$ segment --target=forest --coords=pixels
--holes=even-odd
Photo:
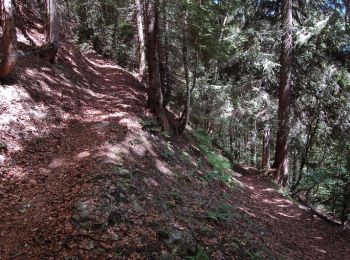
[[[0,259],[325,259],[350,259],[350,0],[74,0],[1,0],[0,83]]]

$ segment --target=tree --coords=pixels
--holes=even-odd
[[[155,116],[158,120],[165,131],[171,131],[170,123],[166,113],[166,110],[163,106],[163,96],[160,79],[159,60],[159,47],[160,42],[158,39],[159,19],[158,6],[158,0],[149,0],[146,5],[145,19],[146,31],[146,56],[148,67],[148,100],[147,105],[150,110]]]
[[[48,19],[47,25],[48,27],[48,32],[47,37],[48,43],[44,46],[42,47],[43,51],[41,55],[42,57],[52,63],[53,63],[57,53],[59,46],[59,39],[58,24],[57,9],[57,5],[56,0],[46,0],[46,7]]]
[[[191,106],[191,91],[189,75],[188,52],[188,19],[189,14],[188,9],[188,1],[187,1],[184,13],[183,21],[184,21],[183,29],[182,50],[184,72],[186,91],[186,98],[185,107],[181,117],[180,118],[180,123],[177,129],[178,133],[182,133],[185,129],[187,124],[189,123]]]
[[[1,58],[0,77],[4,77],[11,73],[16,63],[17,49],[17,42],[16,31],[14,21],[12,0],[5,0],[1,2],[2,16],[3,34],[1,42]]]
[[[281,51],[280,60],[280,66],[281,64],[280,73],[279,93],[278,112],[277,133],[275,153],[275,159],[273,168],[277,169],[277,181],[284,186],[286,186],[288,177],[288,143],[290,127],[289,123],[290,117],[291,84],[292,74],[292,0],[282,0],[282,20],[283,30]]]
[[[141,1],[139,0],[135,0],[136,17],[137,23],[137,27],[139,48],[139,70],[138,72],[139,76],[139,80],[143,83],[144,83],[146,75],[146,58],[145,41],[144,30],[142,8]]]
[[[261,168],[264,169],[269,169],[270,165],[270,145],[270,130],[271,129],[268,128],[264,129],[263,138],[263,146],[262,157]]]

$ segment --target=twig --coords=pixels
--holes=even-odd
[[[112,242],[99,238],[96,237],[90,234],[89,234],[79,233],[81,234],[76,234],[72,236],[81,237],[85,237],[90,238],[90,239],[98,242],[105,243],[111,245],[112,243]]]
[[[14,259],[15,258],[23,255],[27,253],[24,252],[20,252],[22,253],[18,253],[14,255],[10,256],[10,259]]]

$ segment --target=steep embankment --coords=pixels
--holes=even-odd
[[[161,132],[152,122],[145,110],[145,92],[133,75],[93,53],[82,54],[68,44],[63,44],[56,64],[52,65],[32,55],[22,57],[12,78],[4,81],[0,87],[1,94],[0,139],[8,147],[1,150],[2,162],[0,176],[0,259],[39,259],[87,258],[96,259],[152,259],[193,256],[199,259],[257,259],[261,257],[271,259],[350,259],[350,236],[345,230],[330,225],[315,217],[309,212],[299,208],[277,192],[274,185],[267,179],[252,175],[242,175],[232,172],[227,161],[217,154],[204,135],[199,132],[178,138]],[[29,42],[41,39],[39,22],[33,17],[33,22],[23,37]],[[22,50],[29,47],[23,42]]]

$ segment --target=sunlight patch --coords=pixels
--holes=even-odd
[[[72,163],[68,161],[64,158],[56,158],[52,160],[48,166],[49,168],[53,169],[57,168],[61,168],[65,166],[69,166],[73,164]]]
[[[90,156],[92,154],[88,151],[85,151],[80,153],[75,157],[79,160],[81,160]]]
[[[173,173],[168,167],[166,163],[158,159],[155,160],[157,169],[162,173],[168,175],[173,175]]]

